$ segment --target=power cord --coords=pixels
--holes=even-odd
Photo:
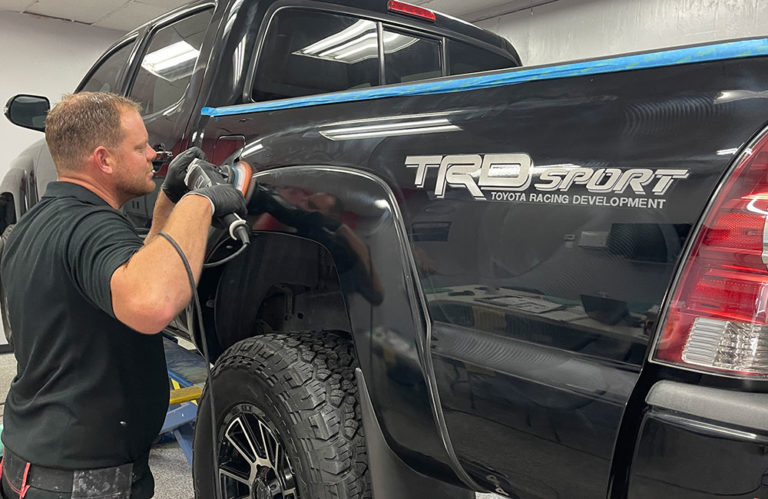
[[[215,468],[219,467],[218,456],[216,422],[216,414],[214,404],[211,370],[211,363],[206,334],[199,297],[193,273],[189,263],[183,251],[176,241],[168,234],[161,231],[158,234],[167,240],[174,248],[181,259],[187,273],[188,278],[193,297],[194,307],[200,331],[203,354],[206,362],[208,388],[211,393],[209,398],[210,404],[212,445]],[[210,268],[219,266],[232,260],[242,253],[249,244],[247,238],[243,243],[240,249],[233,254],[218,261],[203,265],[203,268]],[[214,478],[214,483],[218,484],[218,479]]]
[[[250,243],[249,239],[244,239],[246,240],[241,240],[241,247],[233,254],[214,262],[203,264],[203,269],[212,268],[225,264],[239,256],[246,248]],[[214,248],[218,250],[218,247]]]

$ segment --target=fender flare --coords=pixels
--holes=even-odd
[[[372,300],[356,289],[360,276],[343,273],[339,276],[354,343],[359,355],[360,369],[370,391],[372,407],[388,446],[414,469],[437,469],[440,479],[475,490],[482,490],[469,476],[459,462],[450,440],[441,407],[430,352],[431,324],[405,225],[395,194],[384,179],[363,170],[325,165],[306,165],[270,169],[254,174],[252,183],[266,185],[278,193],[300,192],[334,196],[344,207],[344,220],[370,261],[370,272],[380,279],[383,295],[382,300]],[[422,432],[417,443],[406,430],[417,426]],[[261,212],[253,197],[248,197],[249,212]],[[229,300],[234,296],[249,296],[248,288],[226,294]],[[396,378],[389,379],[396,363],[398,371]],[[289,260],[283,260],[267,267],[285,265]],[[420,465],[426,461],[432,464]]]

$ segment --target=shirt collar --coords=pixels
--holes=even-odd
[[[95,193],[80,185],[64,181],[55,181],[49,183],[43,198],[56,198],[73,197],[83,202],[99,206],[109,206],[108,202],[100,197]]]

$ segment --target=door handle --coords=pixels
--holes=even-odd
[[[173,153],[170,151],[165,149],[165,144],[158,144],[152,147],[156,153],[156,157],[152,161],[155,172],[157,172],[162,166],[173,158]]]

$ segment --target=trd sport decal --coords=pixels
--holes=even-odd
[[[437,175],[434,187],[435,198],[441,199],[445,197],[447,187],[466,189],[476,200],[515,201],[644,208],[663,208],[667,200],[663,197],[676,180],[688,178],[688,169],[647,169],[591,168],[574,165],[557,165],[534,167],[530,156],[523,153],[508,154],[475,154],[408,156],[405,161],[405,167],[415,169],[415,187],[425,188],[429,169],[437,169]],[[575,185],[584,187],[578,195],[567,192]]]

